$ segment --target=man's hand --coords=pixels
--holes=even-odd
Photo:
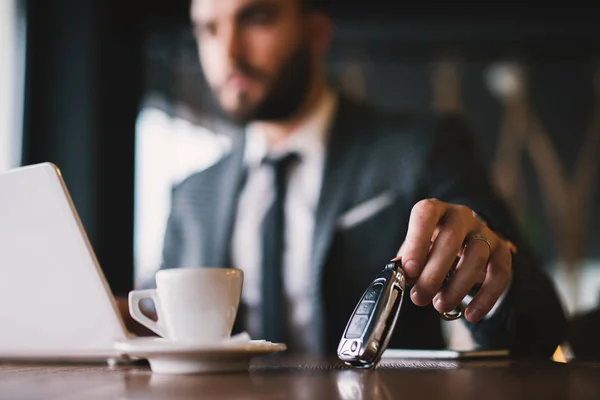
[[[472,323],[482,319],[492,308],[509,283],[512,271],[512,252],[515,246],[498,236],[467,207],[445,203],[435,199],[428,199],[418,202],[412,209],[406,238],[399,251],[396,259],[402,259],[402,263],[409,280],[415,280],[411,293],[412,302],[419,306],[427,306],[431,301],[438,312],[448,312],[455,308],[476,284],[482,284],[481,288],[465,310],[465,318]],[[449,283],[442,287],[445,279],[458,254],[461,258]]]

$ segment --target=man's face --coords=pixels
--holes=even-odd
[[[192,0],[191,12],[200,58],[206,79],[223,109],[238,122],[245,123],[254,120],[272,121],[285,120],[294,114],[305,98],[311,82],[312,62],[310,39],[307,34],[307,24],[299,0]]]

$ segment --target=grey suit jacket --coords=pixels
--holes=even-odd
[[[368,284],[396,253],[405,236],[411,208],[419,199],[432,198],[468,206],[483,216],[491,227],[516,243],[519,250],[513,261],[514,272],[511,288],[502,305],[490,319],[474,324],[467,323],[481,348],[510,348],[514,355],[549,356],[564,338],[566,321],[555,290],[524,242],[506,206],[497,196],[464,122],[457,117],[428,115],[393,118],[364,105],[341,98],[328,143],[322,189],[316,215],[316,225],[311,259],[312,289],[310,293],[316,313],[312,324],[311,351],[318,354],[330,354],[334,352],[353,308]],[[243,183],[243,134],[230,153],[213,166],[186,179],[174,188],[165,238],[162,268],[197,266],[229,267],[231,239],[237,198]],[[432,307],[415,307],[407,296],[390,346],[402,348],[444,348],[439,315]]]

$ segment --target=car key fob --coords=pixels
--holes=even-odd
[[[376,365],[387,346],[394,329],[406,289],[406,277],[399,260],[387,264],[365,291],[354,310],[343,334],[337,350],[338,357],[347,364],[359,368],[370,368]]]
[[[402,304],[405,292],[409,292],[412,286],[408,283],[400,259],[387,264],[365,291],[354,310],[347,324],[337,349],[338,358],[347,364],[359,368],[372,368],[377,364],[386,348],[393,333]],[[442,318],[448,321],[456,320],[462,317],[466,306],[462,303],[453,310],[441,314]],[[457,257],[445,280],[445,284],[449,281],[460,259]],[[480,285],[475,285],[469,295],[474,296],[477,292]]]

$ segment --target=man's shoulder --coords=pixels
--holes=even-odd
[[[199,191],[205,191],[210,192],[220,180],[224,178],[226,171],[225,167],[230,160],[232,156],[229,152],[214,163],[207,167],[199,171],[190,174],[180,181],[173,185],[173,195],[176,197],[186,196]]]
[[[439,151],[453,144],[454,149],[458,143],[466,157],[471,155],[466,151],[472,148],[473,138],[467,127],[465,120],[461,115],[445,114],[434,111],[400,111],[396,112],[352,100],[345,100],[341,103],[340,118],[347,120],[343,124],[354,133],[355,143],[354,147],[360,149],[362,163],[367,174],[377,173],[379,177],[385,175],[384,180],[389,179],[394,184],[401,184],[405,187],[416,187],[419,177],[426,176],[431,159],[437,156]],[[386,174],[379,174],[380,170],[390,172]],[[345,129],[341,134],[346,135]]]
[[[390,139],[404,137],[417,137],[420,142],[424,142],[435,137],[441,133],[452,133],[458,131],[464,132],[466,128],[466,119],[461,115],[457,114],[443,113],[433,110],[396,110],[340,95],[340,118],[357,127],[362,127],[361,132],[373,138],[379,136],[389,137]]]

